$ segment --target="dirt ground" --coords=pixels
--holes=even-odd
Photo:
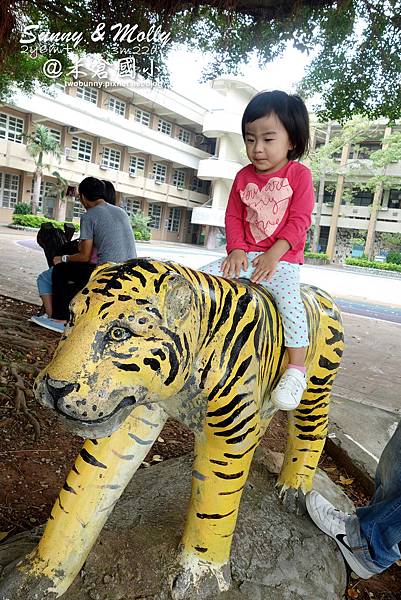
[[[32,384],[39,370],[47,363],[55,349],[60,335],[44,329],[29,322],[29,317],[37,312],[39,307],[0,296],[0,420],[2,431],[0,442],[0,454],[2,465],[0,473],[0,537],[27,530],[46,521],[54,501],[84,440],[70,434],[61,427],[55,415],[50,411],[38,405],[32,395]],[[366,581],[350,578],[346,597],[364,600],[401,600],[401,574],[399,566],[394,566],[385,573]],[[187,453],[193,449],[193,434],[176,421],[169,420],[143,463],[142,468],[149,468],[152,464]],[[364,505],[368,500],[362,487],[324,452],[320,465],[335,482],[342,487],[356,505]],[[278,452],[284,451],[286,436],[286,414],[278,413],[273,420],[262,442],[263,446]]]

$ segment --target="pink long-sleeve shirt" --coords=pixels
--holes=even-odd
[[[266,252],[278,239],[284,239],[290,244],[290,248],[279,260],[300,264],[304,263],[304,250],[307,231],[311,223],[311,217],[314,204],[314,192],[311,173],[307,167],[295,161],[289,161],[285,166],[273,173],[257,173],[253,165],[249,164],[238,172],[234,180],[229,197],[225,218],[227,253],[235,249],[242,249],[247,252]]]

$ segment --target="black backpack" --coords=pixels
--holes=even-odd
[[[55,256],[69,255],[74,254],[79,252],[79,240],[72,240],[75,230],[73,224],[69,223],[64,223],[64,231],[58,228],[54,227],[53,223],[49,222],[44,222],[41,226],[37,236],[37,243],[44,251],[49,267],[53,266],[53,260]]]

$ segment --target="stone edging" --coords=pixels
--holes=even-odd
[[[345,264],[341,267],[346,271],[351,271],[364,274],[372,275],[380,277],[388,277],[397,279],[401,279],[401,272],[385,270],[376,269],[368,267],[363,267],[352,265],[345,265]]]

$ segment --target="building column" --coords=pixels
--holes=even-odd
[[[374,242],[376,230],[377,217],[380,206],[384,188],[383,181],[380,181],[376,187],[371,208],[364,253],[372,261],[374,254]],[[385,149],[389,146],[386,143],[387,138],[391,135],[391,127],[386,127],[384,134],[382,148]],[[386,168],[382,169],[383,176]]]
[[[325,176],[326,174],[324,170],[319,181],[318,195],[317,199],[316,206],[315,222],[313,231],[312,252],[318,252],[321,226],[320,224],[321,222],[322,211],[323,205],[325,184],[326,182]],[[327,126],[325,138],[325,146],[329,145],[331,132],[332,125],[330,121]]]
[[[335,195],[331,218],[329,235],[327,248],[326,252],[330,260],[333,260],[335,248],[338,225],[338,220],[342,197],[344,189],[345,175],[344,176],[345,167],[349,157],[350,149],[350,143],[344,145],[342,152],[340,166],[340,173],[337,178],[337,182]]]

